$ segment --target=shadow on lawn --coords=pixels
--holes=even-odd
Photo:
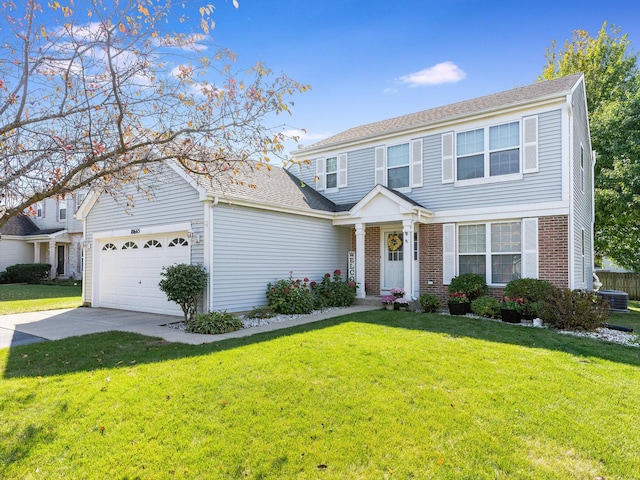
[[[399,328],[534,348],[550,349],[584,357],[595,357],[614,362],[640,366],[640,348],[623,346],[588,338],[563,335],[551,330],[518,326],[480,319],[433,314],[407,313],[381,310],[352,314],[308,324],[241,338],[200,345],[191,345],[166,342],[160,339],[126,332],[111,332],[90,334],[56,341],[50,341],[8,349],[4,378],[47,376],[102,369],[130,367],[136,365],[204,355],[289,336],[324,329],[347,322],[365,323],[377,326]]]

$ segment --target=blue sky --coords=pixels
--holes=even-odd
[[[555,38],[560,46],[577,29],[585,29],[594,37],[604,21],[620,27],[631,38],[633,51],[640,50],[640,2],[636,0],[573,1],[565,0],[526,2],[473,0],[427,1],[329,0],[303,1],[265,0],[239,0],[239,8],[235,10],[231,0],[216,1],[214,42],[238,53],[238,65],[251,65],[257,60],[263,61],[277,74],[284,73],[297,80],[312,85],[312,91],[295,96],[294,115],[285,121],[293,127],[305,128],[308,134],[299,142],[306,145],[351,127],[533,83],[542,70],[545,50]]]

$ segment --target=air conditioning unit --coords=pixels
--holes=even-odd
[[[608,300],[609,304],[610,310],[616,312],[628,312],[628,293],[622,291],[616,290],[600,290],[597,294]]]

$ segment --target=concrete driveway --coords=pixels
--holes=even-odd
[[[163,325],[182,321],[182,317],[100,308],[80,308],[6,315],[0,316],[0,348],[5,348],[33,343],[46,340],[54,340],[93,333],[112,331],[121,331],[137,333],[153,337],[159,337],[169,342],[185,343],[194,345],[247,336],[262,332],[271,331],[361,311],[376,310],[380,306],[357,305],[304,316],[272,324],[238,330],[227,334],[211,335],[188,333],[180,330],[169,328]]]

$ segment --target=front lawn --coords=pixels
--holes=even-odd
[[[0,287],[0,315],[5,314],[68,308],[74,308],[82,305],[82,300],[81,296],[82,288],[80,285],[63,286],[55,285],[2,284]]]
[[[408,312],[380,311],[361,313],[252,337],[197,346],[164,343],[158,340],[127,333],[106,333],[1,350],[0,427],[0,478],[223,478],[280,479],[284,478],[555,479],[633,479],[640,470],[640,424],[640,349],[492,321]]]

